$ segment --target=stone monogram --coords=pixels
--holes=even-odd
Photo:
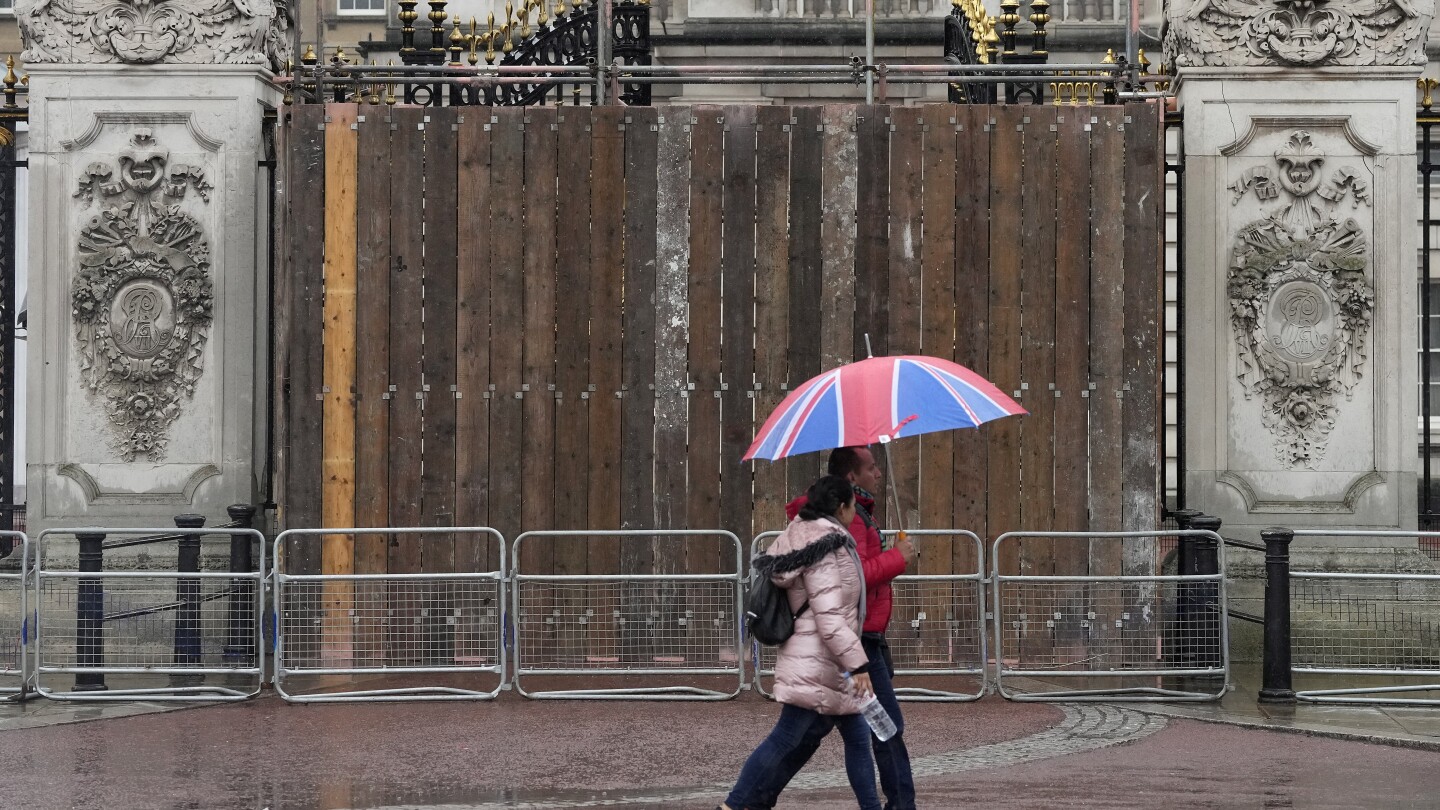
[[[1310,133],[1297,129],[1274,155],[1274,164],[1248,168],[1230,187],[1236,203],[1252,192],[1263,202],[1278,201],[1262,218],[1242,225],[1234,242],[1228,281],[1231,317],[1238,352],[1239,378],[1247,398],[1257,394],[1264,398],[1263,422],[1275,435],[1277,457],[1288,467],[1317,468],[1334,425],[1335,394],[1351,395],[1361,375],[1375,294],[1368,279],[1369,245],[1360,225],[1352,218],[1337,218],[1335,209],[1348,198],[1357,206],[1370,203],[1368,182],[1350,166],[1324,172],[1326,155],[1315,147]]]
[[[70,289],[82,378],[87,388],[103,397],[114,434],[114,449],[127,462],[142,456],[154,463],[164,458],[170,425],[179,417],[181,400],[191,396],[199,378],[212,315],[213,291],[209,270],[210,256],[202,225],[178,204],[193,190],[206,203],[210,186],[201,168],[169,163],[168,153],[159,147],[148,130],[138,130],[116,164],[91,163],[82,176],[75,194],[87,208],[97,209],[81,231],[78,245],[79,267]]]
[[[1424,47],[1434,0],[1177,0],[1166,4],[1165,51],[1176,66],[1230,66],[1425,65]]]
[[[280,71],[290,57],[289,28],[292,16],[286,0],[16,0],[15,13],[24,43],[23,59],[28,63],[59,62],[85,64],[111,63],[258,64]]]

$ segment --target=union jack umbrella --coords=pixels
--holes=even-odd
[[[788,395],[766,421],[743,459],[773,459],[847,446],[861,446],[945,430],[975,427],[989,421],[1028,412],[978,374],[956,363],[928,356],[888,356],[870,358],[828,371],[802,384]]]

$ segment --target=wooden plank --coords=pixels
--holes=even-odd
[[[597,107],[592,110],[591,199],[590,379],[595,388],[590,398],[589,520],[591,529],[612,530],[621,528],[620,500],[622,348],[625,202],[626,198],[624,107]],[[617,616],[625,599],[618,587],[611,587],[590,604],[595,613],[589,625],[590,659],[612,661],[619,651],[620,636]],[[620,542],[617,538],[594,538],[589,542],[588,566],[591,574],[620,573]]]
[[[960,202],[956,196],[956,151],[959,108],[935,103],[921,109],[923,136],[921,197],[923,237],[920,250],[921,298],[919,307],[923,323],[920,352],[947,360],[955,360],[955,335],[957,315],[968,317],[970,313],[956,313],[956,220]],[[954,509],[955,475],[955,431],[946,431],[921,436],[919,443],[921,449],[918,527],[928,529],[956,528]],[[920,544],[919,574],[946,575],[954,573],[952,558],[955,544],[951,538],[934,538]]]
[[[355,439],[356,445],[356,493],[355,526],[384,527],[388,522],[388,443],[381,438],[389,434],[389,290],[391,262],[391,182],[390,127],[387,115],[368,114],[358,126],[359,150],[357,289],[356,314],[358,334],[364,336],[363,350],[357,354]],[[355,572],[363,574],[387,573],[387,539],[382,535],[365,535],[355,538]]]
[[[720,463],[722,472],[721,527],[745,540],[750,533],[753,504],[753,465],[740,461],[754,436],[754,371],[755,197],[756,123],[754,106],[733,106],[724,108],[724,164],[722,256],[722,374]]]
[[[685,529],[688,412],[686,355],[688,338],[687,313],[687,271],[689,259],[690,165],[690,134],[692,114],[690,107],[669,107],[659,115],[656,151],[657,181],[655,219],[656,241],[655,320],[655,452],[657,457],[654,503],[656,529]],[[657,538],[654,544],[654,567],[657,574],[674,574],[686,572],[686,545]],[[658,621],[662,627],[675,627],[683,606],[679,587],[671,581],[659,586],[657,598]],[[673,641],[655,647],[655,654],[673,657],[683,654],[683,644],[673,633],[662,636]]]
[[[554,527],[555,491],[555,374],[557,198],[558,132],[557,111],[547,108],[530,109],[524,133],[524,248],[522,380],[524,433],[522,454],[523,508],[522,529],[550,529]],[[552,545],[533,544],[530,549],[529,570],[547,572],[553,571]]]
[[[457,206],[456,233],[457,264],[455,313],[456,373],[455,425],[456,453],[456,522],[463,526],[486,526],[489,522],[489,409],[488,386],[490,375],[490,257],[492,234],[490,227],[490,139],[488,110],[479,115],[471,111],[461,117],[455,137],[457,144],[457,196],[465,204]],[[458,572],[482,572],[498,570],[502,546],[487,535],[456,536],[455,541],[455,565]],[[466,624],[457,639],[457,655],[476,656],[489,641],[479,627]]]
[[[888,108],[887,116],[890,123],[888,246],[885,308],[888,318],[885,352],[892,355],[920,354],[921,349],[922,258],[924,237],[922,221],[922,167],[925,135],[919,109],[903,107]],[[921,441],[911,438],[888,445],[890,471],[895,477],[888,485],[897,497],[901,513],[891,518],[890,525],[896,528],[913,528],[920,525],[919,501]]]
[[[983,376],[989,377],[990,314],[991,176],[990,152],[993,134],[989,125],[990,107],[964,106],[955,108],[957,126],[955,212],[955,282],[956,337],[955,360]],[[972,531],[986,541],[991,537],[988,507],[989,489],[989,427],[974,430],[958,431],[954,437],[954,526]],[[969,544],[957,543],[953,549],[954,572],[973,573],[981,564]]]
[[[1090,276],[1091,326],[1090,358],[1089,481],[1088,509],[1091,531],[1117,531],[1121,529],[1121,448],[1124,441],[1122,415],[1124,337],[1126,330],[1124,304],[1124,247],[1126,240],[1124,217],[1091,216]],[[1124,210],[1124,155],[1123,107],[1105,106],[1091,112],[1097,123],[1092,125],[1090,212]],[[1105,553],[1112,543],[1094,543],[1089,565],[1091,574],[1110,576],[1120,574],[1119,558],[1109,558]]]
[[[659,118],[657,140],[657,197],[655,217],[657,262],[655,303],[656,421],[655,451],[657,456],[654,508],[657,529],[685,528],[687,398],[684,394],[687,381],[686,350],[689,331],[687,325],[687,269],[689,262],[690,168],[690,132],[692,113],[690,107],[670,107]],[[679,573],[684,571],[683,549],[670,543],[657,550],[657,573]]]
[[[1021,212],[1022,145],[1025,135],[1021,120],[1035,108],[1015,106],[991,107],[990,190],[990,249],[988,378],[1007,394],[1019,395],[1021,379],[1021,250],[1016,247],[1022,225]],[[1002,419],[981,429],[988,434],[988,531],[994,535],[1019,529],[1021,516],[1020,419]],[[1020,570],[1017,544],[1010,543],[997,561],[1003,573],[1016,574]],[[1021,397],[1022,406],[1030,406],[1029,398]]]
[[[1021,388],[1024,393],[1023,403],[1031,415],[1020,419],[1022,496],[1020,526],[1026,531],[1050,531],[1053,524],[1054,352],[1056,225],[1056,106],[1043,106],[1027,111],[1023,137],[1021,223],[1018,251],[1021,255]],[[1052,575],[1054,540],[1034,538],[1022,543],[1022,574]]]
[[[590,237],[590,195],[579,190],[590,182],[590,108],[567,108],[558,111],[559,135],[558,174],[577,186],[572,193],[559,194],[555,213],[557,241],[556,287],[556,370],[555,423],[556,450],[554,527],[563,530],[580,530],[588,526],[589,396],[587,389],[589,378]],[[554,545],[554,572],[565,575],[584,574],[587,569],[586,544],[582,541],[567,541]],[[583,609],[583,601],[574,590],[556,590],[552,605],[563,616],[572,616]],[[571,635],[556,639],[556,654],[582,656],[586,654],[585,640]]]
[[[822,197],[822,169],[826,136],[823,109],[814,106],[792,108],[795,123],[792,128],[789,200],[789,317],[787,390],[792,390],[822,372],[822,325],[824,254],[822,236],[825,209]],[[804,493],[823,469],[823,455],[810,454],[787,460],[787,496],[792,498]],[[784,523],[766,528],[779,530]]]
[[[1122,473],[1122,525],[1128,531],[1151,531],[1159,527],[1161,502],[1159,488],[1160,432],[1162,428],[1161,331],[1160,314],[1163,310],[1163,234],[1161,230],[1164,190],[1162,105],[1150,103],[1126,104],[1125,218],[1126,222],[1124,305],[1125,317],[1124,387]],[[1126,573],[1153,574],[1156,562],[1152,542],[1131,543],[1125,564]]]
[[[688,362],[693,389],[689,393],[689,425],[687,517],[689,529],[717,529],[720,525],[720,451],[721,265],[720,261],[723,172],[723,109],[710,106],[695,106],[691,139],[690,257],[688,281],[689,323]],[[690,573],[714,573],[722,561],[711,544],[694,543],[687,554],[687,567]]]
[[[755,373],[756,377],[755,426],[757,430],[784,398],[787,378],[787,347],[789,343],[790,289],[790,248],[788,210],[790,203],[790,148],[792,107],[771,106],[758,108],[756,142],[756,203],[755,262],[756,282]],[[785,460],[775,462],[761,461],[754,465],[755,502],[749,536],[741,535],[747,543],[754,535],[786,525],[784,506],[789,499]]]
[[[884,105],[860,105],[855,108],[856,162],[847,168],[855,173],[856,209],[854,260],[854,327],[852,357],[857,360],[867,356],[866,334],[870,340],[868,352],[878,356],[888,354],[889,280],[888,268],[890,231],[888,222],[891,198],[890,149],[891,108]]]
[[[274,170],[274,212],[270,224],[274,237],[271,257],[274,268],[270,274],[270,294],[274,309],[269,336],[270,346],[271,401],[268,415],[272,446],[272,462],[268,471],[274,499],[278,499],[277,522],[280,528],[287,528],[287,512],[291,501],[288,495],[290,384],[291,324],[295,301],[292,286],[294,240],[291,233],[293,184],[297,157],[292,152],[294,137],[292,116],[287,111],[276,124],[275,131],[277,164]]]
[[[627,111],[624,130],[625,183],[624,220],[624,300],[621,381],[622,436],[620,474],[621,491],[620,508],[621,527],[630,530],[655,529],[654,491],[655,437],[656,323],[657,179],[658,111],[653,108],[634,108]],[[645,622],[631,621],[622,628],[622,655],[628,660],[649,664],[657,657],[674,653],[654,646],[654,627]],[[626,572],[647,575],[655,573],[655,538],[651,536],[624,537],[620,550],[620,569]],[[660,596],[652,590],[648,599]]]
[[[356,277],[358,154],[357,110],[354,104],[327,104],[326,109],[325,152],[324,303],[323,438],[322,526],[345,527],[355,524],[355,469]],[[348,667],[353,659],[353,625],[349,618],[355,593],[353,580],[326,581],[322,597],[324,611],[322,660],[327,666]],[[324,535],[321,573],[342,576],[354,573],[353,537],[342,534]]]
[[[524,109],[496,107],[491,109],[491,292],[490,395],[490,523],[506,537],[514,539],[523,528],[523,496],[521,455],[523,448],[523,385],[524,291],[522,221],[524,182]],[[515,562],[523,567],[524,556]]]
[[[434,527],[456,526],[457,352],[457,299],[458,142],[456,134],[460,107],[429,110],[426,126],[424,262],[424,286],[423,423],[424,442],[420,479],[422,524]],[[424,615],[429,635],[426,658],[438,665],[453,665],[457,659],[456,632],[464,628],[457,623],[450,591],[431,585]],[[422,568],[427,573],[454,573],[457,541],[451,532],[424,536],[421,546]],[[457,651],[466,658],[473,658],[473,651]]]
[[[857,186],[857,157],[856,108],[848,105],[828,105],[823,109],[824,123],[823,161],[821,179],[822,220],[821,371],[831,369],[855,359],[854,347],[855,329],[857,238],[856,234]]]
[[[490,353],[490,258],[493,234],[490,227],[490,143],[489,116],[487,112],[462,116],[457,134],[458,194],[464,205],[459,207],[457,223],[456,380],[456,511],[458,525],[486,527],[490,523],[489,459],[490,451],[489,409]],[[456,566],[459,571],[480,572],[498,570],[500,548],[487,536],[456,538]]]
[[[556,410],[556,461],[555,528],[563,530],[580,530],[588,526],[588,448],[589,316],[590,196],[579,192],[558,196],[556,214],[556,233],[567,237],[557,240],[557,290],[565,291],[556,300],[557,381]],[[589,182],[590,168],[589,108],[568,108],[560,113],[558,174],[577,184]],[[576,542],[556,547],[555,573],[582,574],[587,570],[584,547]]]
[[[298,107],[293,111],[294,157],[291,225],[294,245],[289,273],[292,285],[293,299],[290,346],[291,372],[289,391],[290,458],[287,521],[288,528],[315,528],[321,526],[322,438],[323,403],[320,398],[323,384],[323,290],[324,208],[325,204],[323,106]],[[299,542],[286,563],[288,573],[319,573],[321,561],[319,543]]]
[[[423,467],[421,476],[422,520],[426,526],[456,526],[456,479],[457,305],[458,140],[456,135],[460,108],[431,109],[426,127],[424,267],[424,429]],[[455,571],[455,540],[450,534],[428,537],[423,549],[423,567],[429,573],[446,573]]]
[[[424,138],[424,110],[393,107],[391,199],[407,201],[394,209],[392,224],[392,254],[394,258],[390,290],[390,390],[389,478],[398,484],[389,488],[391,526],[405,527],[422,525],[421,489],[414,486],[400,486],[397,482],[417,480],[420,474],[422,433],[423,283],[423,210],[418,202],[423,192]],[[390,548],[389,572],[394,573],[419,573],[424,569],[421,545],[414,537],[394,536]],[[422,597],[412,585],[392,588],[392,606],[398,626],[409,627],[420,621]],[[390,659],[397,663],[422,663],[420,644],[412,637],[397,637]]]
[[[1090,180],[1090,110],[1062,110],[1059,123],[1056,187],[1059,202],[1056,237],[1055,376],[1056,389],[1054,424],[1054,530],[1075,533],[1087,529],[1086,483],[1089,361],[1090,328],[1089,317],[1089,282],[1090,224],[1095,213],[1089,210]],[[1055,547],[1055,569],[1058,574],[1083,575],[1087,569],[1087,548],[1081,543],[1063,543]]]

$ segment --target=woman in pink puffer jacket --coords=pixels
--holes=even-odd
[[[758,791],[772,784],[776,771],[815,725],[839,725],[844,741],[847,776],[862,810],[877,810],[881,807],[875,785],[870,728],[860,713],[862,702],[872,693],[866,655],[859,639],[865,611],[863,570],[852,538],[846,528],[855,515],[853,487],[845,478],[826,475],[809,488],[807,505],[767,551],[754,561],[757,576],[768,575],[776,586],[786,589],[795,618],[794,634],[778,648],[774,694],[782,706],[781,717],[770,734],[749,757],[723,807],[727,810],[743,810]]]

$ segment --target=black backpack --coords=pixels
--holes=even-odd
[[[794,620],[808,609],[808,601],[802,604],[798,611],[792,611],[786,591],[774,585],[767,574],[759,574],[754,578],[745,602],[745,622],[750,637],[765,645],[780,645],[790,638],[794,631]]]

